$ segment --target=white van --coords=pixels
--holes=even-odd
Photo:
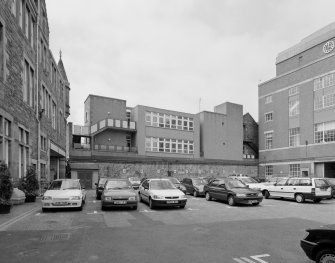
[[[320,202],[323,199],[327,199],[331,197],[331,188],[327,182],[327,181],[322,178],[303,178],[284,178],[278,181],[273,185],[269,185],[262,189],[262,193],[266,199],[270,197],[278,197],[291,199],[295,199],[299,203],[303,203],[307,199],[313,200],[316,203]]]

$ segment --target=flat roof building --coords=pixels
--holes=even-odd
[[[243,106],[232,103],[224,103],[216,107],[213,112],[201,112],[197,114],[193,114],[139,105],[132,107],[127,107],[125,100],[93,95],[89,95],[85,102],[85,126],[73,125],[72,134],[72,143],[70,153],[71,162],[74,169],[80,172],[73,176],[94,178],[81,172],[86,163],[94,161],[96,163],[103,161],[115,167],[117,163],[128,163],[122,166],[122,174],[133,176],[136,171],[138,175],[154,176],[158,173],[162,176],[184,174],[204,174],[227,175],[234,172],[238,172],[240,168],[223,169],[223,165],[236,165],[236,167],[251,166],[257,167],[257,162],[254,158],[258,154],[244,154],[243,139]],[[95,167],[100,175],[120,174],[120,170],[111,172],[112,167],[105,170]],[[257,171],[245,171],[257,177]],[[209,167],[214,164],[218,170],[214,172],[214,168]],[[136,167],[135,163],[142,163]],[[238,173],[243,173],[243,169]]]
[[[259,85],[259,168],[260,176],[265,177],[290,175],[291,176],[335,177],[335,51],[334,47],[335,35],[335,22],[303,39],[296,45],[280,53],[276,60],[276,77]]]

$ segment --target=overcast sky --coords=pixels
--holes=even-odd
[[[330,0],[102,0],[46,0],[50,31],[50,47],[57,62],[62,49],[62,58],[71,87],[70,100],[71,114],[68,120],[80,125],[84,124],[84,102],[89,94],[93,94],[127,100],[127,106],[143,105],[184,112],[195,113],[199,112],[199,101],[201,97],[200,110],[212,111],[215,106],[227,101],[244,105],[244,113],[248,112],[258,121],[258,84],[275,77],[275,60],[278,53],[298,43],[301,39],[334,21],[335,0]]]

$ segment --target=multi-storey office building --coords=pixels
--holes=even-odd
[[[299,41],[300,43],[280,53],[276,61],[276,77],[259,85],[259,137],[260,155],[259,159],[260,167],[260,175],[265,176],[284,175],[301,176],[335,177],[335,52],[334,48],[335,34],[335,22]]]
[[[141,105],[131,108],[126,106],[125,100],[89,95],[85,102],[85,126],[74,125],[70,130],[72,141],[70,148],[71,169],[73,178],[80,178],[89,189],[96,180],[99,175],[112,176],[137,176],[141,177],[164,176],[172,175],[180,178],[193,175],[214,176],[226,176],[232,173],[246,173],[257,177],[257,161],[250,158],[255,155],[243,153],[243,121],[242,106],[231,103],[225,103],[216,107],[214,112],[201,112],[197,114],[192,114],[150,107]]]
[[[15,181],[24,176],[28,165],[33,165],[37,168],[39,179],[46,181],[59,177],[64,177],[65,173],[67,119],[69,115],[69,93],[70,87],[61,58],[57,64],[49,48],[49,32],[45,0],[13,0],[0,2],[0,159],[8,164],[12,176]]]

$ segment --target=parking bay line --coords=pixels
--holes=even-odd
[[[2,231],[11,225],[23,219],[33,213],[36,212],[42,208],[38,207],[36,208],[35,208],[20,215],[0,225],[0,231]]]

